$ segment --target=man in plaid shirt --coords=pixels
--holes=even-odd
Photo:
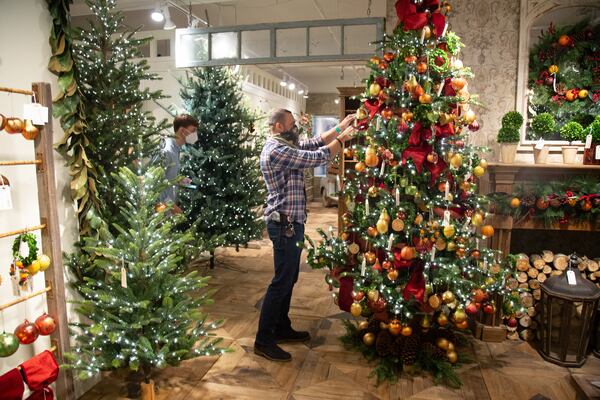
[[[346,117],[338,126],[312,139],[299,141],[299,131],[291,112],[280,108],[272,114],[269,121],[271,135],[266,142],[260,157],[260,166],[268,191],[265,215],[269,237],[273,243],[274,255],[274,276],[267,290],[263,303],[254,348],[255,353],[273,361],[290,361],[292,356],[276,344],[287,342],[303,342],[310,339],[309,333],[296,331],[292,328],[288,315],[293,288],[298,278],[301,249],[295,244],[304,239],[304,224],[306,220],[306,199],[303,170],[326,164],[341,150],[343,142],[351,138],[355,130],[352,126],[354,115]]]

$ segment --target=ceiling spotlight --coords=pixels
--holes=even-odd
[[[286,81],[284,80],[283,79],[280,83],[280,84],[282,87],[286,87],[288,85]]]
[[[288,84],[288,88],[291,90],[295,90],[296,86],[294,82],[292,82]]]
[[[309,97],[307,92],[306,94],[304,94],[303,98],[308,99]]]
[[[337,97],[334,101],[335,104],[339,104],[340,101]]]
[[[298,89],[298,94],[301,95],[304,93],[304,89],[300,89],[299,91]]]
[[[162,22],[164,19],[163,8],[159,2],[157,0],[155,8],[152,12],[151,15],[152,20],[158,22]]]
[[[164,5],[162,9],[163,15],[165,19],[165,23],[163,29],[166,30],[171,30],[176,28],[176,26],[171,19],[171,18],[168,6]]]

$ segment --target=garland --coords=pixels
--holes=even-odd
[[[489,195],[492,202],[492,209],[496,214],[510,215],[514,218],[521,221],[528,219],[542,219],[547,226],[557,223],[566,224],[572,221],[597,221],[600,214],[600,185],[594,177],[579,177],[566,182],[549,182],[531,187],[519,186],[513,194],[501,193],[494,193]]]
[[[565,123],[574,120],[587,127],[596,115],[600,114],[600,26],[589,26],[587,20],[574,25],[557,27],[551,24],[546,32],[542,31],[538,43],[531,49],[529,64],[529,80],[528,87],[531,92],[529,99],[530,110],[529,115],[530,119],[536,115],[547,111],[556,117],[558,124],[555,134]]]
[[[97,169],[89,160],[86,151],[86,147],[89,142],[85,132],[86,120],[78,84],[78,72],[73,60],[72,47],[73,41],[70,17],[70,5],[74,0],[47,0],[48,8],[53,20],[49,41],[52,53],[48,66],[49,70],[57,76],[59,91],[53,102],[53,116],[60,120],[64,135],[55,145],[56,150],[67,159],[72,179],[70,185],[72,198],[77,204],[77,209],[80,235],[90,234],[94,229],[94,210],[98,208],[100,202],[96,188]]]
[[[13,258],[17,267],[21,268],[26,267],[30,265],[37,259],[38,255],[37,239],[35,235],[30,233],[25,233],[16,237],[13,243],[12,250],[13,254]],[[27,257],[23,257],[20,252],[21,241],[25,241],[28,245],[29,251]]]

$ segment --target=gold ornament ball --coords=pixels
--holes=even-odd
[[[457,246],[455,242],[453,241],[451,241],[447,243],[446,249],[451,252],[456,250]]]
[[[367,294],[368,299],[372,302],[374,302],[378,300],[379,296],[379,292],[376,290],[369,290]]]
[[[455,298],[455,296],[453,292],[449,291],[445,291],[442,295],[442,299],[443,303],[448,304],[454,302]]]
[[[42,254],[38,257],[38,261],[40,262],[40,270],[43,271],[47,270],[49,267],[51,263],[51,261],[50,257],[44,254]]]
[[[364,330],[368,328],[369,324],[367,321],[361,321],[358,325],[358,329],[360,330]]]
[[[479,167],[480,166],[485,169],[488,167],[488,161],[485,159],[481,159],[479,163]]]
[[[438,340],[437,338],[436,344],[440,349],[444,350],[448,350],[449,343],[450,343],[447,339],[443,338],[439,338]]]
[[[373,333],[369,332],[370,333],[366,333],[363,337],[363,343],[368,346],[372,346],[374,344],[375,340],[375,336]]]
[[[449,341],[447,350],[449,351],[453,351],[455,350],[455,346],[451,341],[450,343]]]
[[[376,197],[378,195],[379,191],[378,187],[372,186],[368,189],[368,195],[371,197]]]
[[[353,303],[352,304],[350,310],[352,316],[357,317],[358,317],[361,315],[362,311],[362,307],[359,303],[355,302]]]
[[[447,357],[449,361],[451,364],[455,364],[458,360],[458,356],[456,352],[457,351],[448,351],[447,353]]]
[[[473,175],[478,178],[482,177],[485,173],[485,169],[479,165],[473,169]]]
[[[454,318],[455,322],[460,324],[461,323],[467,320],[467,316],[466,312],[462,309],[458,308],[454,313]]]
[[[459,168],[461,165],[462,167],[463,160],[463,156],[457,153],[456,152],[450,159],[450,164],[455,168]]]
[[[443,232],[443,233],[446,238],[450,238],[453,237],[456,231],[454,225],[448,225],[444,227]]]
[[[406,325],[407,326],[403,326],[401,332],[402,336],[403,336],[407,337],[412,335],[412,328],[410,326]]]
[[[471,222],[473,226],[481,226],[483,223],[484,218],[482,213],[476,212],[478,213],[473,214]]]

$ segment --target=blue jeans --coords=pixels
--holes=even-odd
[[[267,225],[268,234],[273,244],[274,262],[274,276],[267,290],[262,306],[255,343],[262,346],[275,344],[275,336],[291,331],[291,322],[288,315],[293,288],[298,279],[301,250],[295,243],[304,239],[304,224],[293,223],[295,233],[292,238],[285,237],[286,223],[270,221]]]

